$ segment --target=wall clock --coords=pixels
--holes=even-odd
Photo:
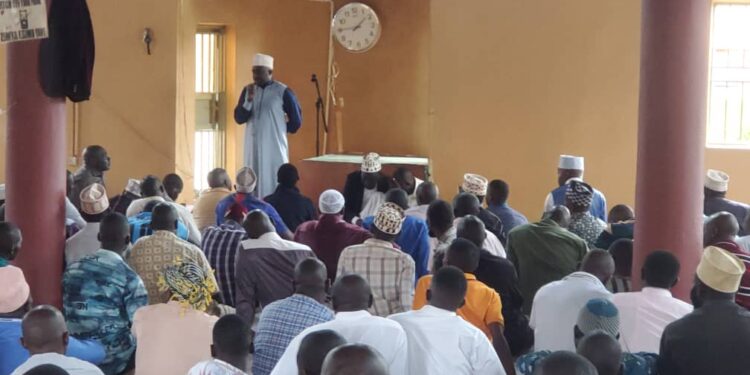
[[[354,2],[343,6],[336,13],[332,21],[332,35],[347,51],[358,53],[365,52],[374,47],[381,35],[381,25],[378,16],[372,8],[362,3]]]

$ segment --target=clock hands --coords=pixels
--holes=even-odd
[[[340,31],[349,30],[355,31],[361,27],[364,22],[366,17],[363,17],[361,21],[356,25],[352,27],[344,28],[339,28]]]

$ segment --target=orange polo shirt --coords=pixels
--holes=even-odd
[[[504,319],[502,315],[502,304],[500,296],[491,288],[476,279],[475,275],[469,273],[465,273],[467,284],[467,291],[465,299],[465,304],[456,313],[465,320],[481,330],[491,340],[491,334],[488,326],[493,323],[498,323],[504,327]],[[413,307],[414,311],[420,309],[427,304],[426,293],[429,288],[431,283],[432,275],[426,275],[419,279],[416,286]]]

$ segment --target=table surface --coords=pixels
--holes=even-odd
[[[362,155],[329,154],[306,159],[304,160],[309,161],[335,163],[349,163],[360,164],[362,161]],[[412,157],[390,156],[381,156],[380,160],[382,164],[395,164],[412,165],[429,166],[429,159],[421,157]]]

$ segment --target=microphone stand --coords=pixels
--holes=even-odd
[[[317,78],[316,74],[312,74],[311,80],[315,85],[317,94],[316,107],[316,156],[321,156],[320,143],[320,133],[321,117],[323,122],[324,131],[327,136],[328,132],[328,126],[327,121],[325,115],[325,106],[321,95],[318,78]]]

